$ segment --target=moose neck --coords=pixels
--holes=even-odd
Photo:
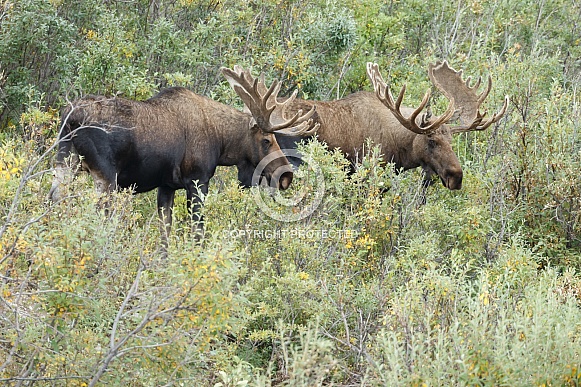
[[[415,168],[423,165],[425,157],[425,141],[424,135],[417,134],[402,126],[388,110],[378,121],[380,125],[379,130],[381,137],[382,152],[386,161],[394,162],[396,169],[406,170]],[[404,108],[406,115],[410,113]]]
[[[228,166],[238,165],[247,162],[254,147],[252,143],[252,133],[249,128],[250,116],[245,114],[238,119],[237,123],[228,127],[229,130],[223,132],[222,142],[222,148],[219,160],[219,165]]]
[[[394,149],[395,153],[393,157],[393,161],[397,169],[401,169],[406,170],[415,168],[421,166],[423,163],[423,154],[424,150],[421,135],[415,134],[405,129],[398,133],[398,142],[393,145],[392,149]]]

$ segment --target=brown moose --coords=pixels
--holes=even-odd
[[[380,146],[384,161],[393,162],[398,171],[421,167],[426,173],[425,184],[429,183],[433,174],[438,175],[445,187],[452,190],[462,188],[462,169],[451,145],[452,135],[461,132],[484,130],[503,116],[508,106],[508,97],[505,98],[504,105],[498,113],[485,120],[486,113],[481,114],[479,108],[491,90],[492,82],[489,76],[487,88],[479,95],[476,91],[481,83],[480,79],[474,86],[470,86],[470,79],[463,81],[461,71],[455,71],[444,61],[429,66],[428,74],[433,83],[449,100],[449,108],[441,115],[436,118],[425,112],[421,114],[429,101],[430,91],[428,90],[419,106],[414,109],[400,106],[406,90],[404,85],[395,101],[376,64],[367,63],[367,73],[376,92],[363,91],[352,94],[342,99],[328,102],[322,101],[295,100],[291,106],[294,111],[317,108],[312,120],[321,124],[317,134],[318,139],[327,144],[330,149],[339,148],[354,165],[363,152],[363,147],[367,139]],[[279,138],[281,148],[295,147],[296,138]],[[458,119],[461,123],[455,127],[447,123]]]

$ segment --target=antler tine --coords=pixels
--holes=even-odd
[[[488,79],[487,88],[481,93],[479,95],[477,101],[479,105],[486,99],[490,92],[492,88],[492,79],[490,75],[489,74]],[[474,89],[476,90],[480,84],[480,80],[477,85],[475,85]]]
[[[259,85],[258,79],[255,79],[253,88],[255,95],[259,96],[259,102],[261,107],[261,111],[267,113],[270,117],[270,114],[277,108],[276,101],[276,97],[280,89],[281,85],[276,79],[260,98],[260,92],[258,91]],[[267,106],[268,102],[272,95],[274,95],[275,103],[270,108]],[[265,90],[265,85],[263,83],[264,87]]]
[[[431,95],[431,91],[428,89],[425,94],[419,106],[412,113],[408,119],[410,121],[415,123],[416,119],[420,112],[424,109],[428,102]],[[403,94],[405,93],[400,92],[400,97],[398,97],[398,101],[396,101],[400,103],[396,105],[397,109],[399,110],[401,104],[401,100],[403,100]],[[421,128],[425,131],[427,130],[431,127],[429,126],[425,128]],[[405,84],[403,88],[402,86],[402,91],[405,91],[406,87],[406,85]]]
[[[393,96],[389,87],[383,79],[379,71],[379,66],[375,63],[368,62],[367,67],[367,72],[372,83],[377,97],[392,113],[397,120],[405,127],[415,133],[427,135],[432,133],[437,130],[440,126],[446,122],[455,114],[454,99],[450,99],[450,103],[444,114],[438,117],[427,126],[426,121],[422,119],[422,124],[418,125],[416,119],[428,103],[431,93],[428,88],[419,106],[415,109],[408,118],[404,117],[401,111],[401,105],[406,89],[405,83],[399,93],[396,101],[394,101]]]
[[[258,78],[259,79],[259,83],[258,85],[260,88],[259,92],[264,94],[267,91],[266,86],[265,77],[264,73],[261,73]]]
[[[320,123],[314,123],[314,126],[312,120],[308,120],[308,125],[305,126],[305,130],[304,131],[300,131],[300,135],[305,136],[311,136],[315,134],[318,130],[320,126]],[[310,127],[310,129],[306,129],[309,127]]]
[[[240,66],[236,65],[234,70],[238,69],[240,71],[241,79],[243,82],[242,86],[253,101],[257,105],[260,107],[261,111],[272,113],[276,106],[269,108],[267,107],[267,103],[272,94],[277,95],[280,89],[280,85],[276,79],[267,90],[264,81],[264,76],[263,72],[258,78],[253,78],[249,70],[243,70]],[[248,93],[249,87],[254,93]],[[253,107],[246,106],[250,109]]]
[[[286,130],[282,131],[278,131],[276,132],[284,135],[301,136],[310,136],[315,134],[320,127],[320,123],[314,123],[312,119],[308,119],[310,120],[305,121],[291,129]]]
[[[279,106],[281,113],[285,113],[287,109],[294,100],[295,99],[298,92],[296,89],[291,96],[286,100],[281,103],[281,102],[276,101],[276,104]],[[285,125],[285,123],[280,124],[281,127],[273,130],[280,130],[284,128],[284,126],[286,126],[294,124],[299,118],[302,114],[302,110],[300,109],[299,109],[292,118],[288,120],[288,124]],[[305,117],[305,121],[306,120],[311,117],[309,116],[310,117]]]
[[[303,115],[301,109],[294,115],[290,119],[286,118],[286,112],[290,104],[296,97],[296,90],[290,98],[283,102],[277,100],[281,87],[281,83],[276,79],[267,89],[264,79],[263,72],[259,77],[255,78],[251,75],[250,70],[244,70],[241,66],[235,65],[233,70],[224,67],[220,68],[223,74],[236,92],[244,102],[246,106],[253,116],[253,121],[249,124],[253,127],[256,123],[262,132],[272,133],[276,132],[281,134],[304,135],[312,134],[318,129],[318,125],[314,125],[311,119],[315,110],[314,106],[307,114]]]
[[[447,122],[453,117],[456,112],[455,104],[455,100],[452,98],[450,102],[446,111],[434,121],[431,123],[429,127],[426,127],[426,130],[433,128],[433,130],[435,130]]]
[[[308,112],[304,114],[302,109],[299,109],[290,119],[286,119],[285,116],[288,109],[296,98],[299,90],[294,90],[291,96],[282,102],[278,102],[277,97],[281,84],[277,81],[278,85],[276,90],[273,94],[273,101],[278,111],[279,111],[281,123],[272,127],[272,131],[282,135],[305,136],[309,136],[314,134],[321,125],[317,123],[315,124],[312,118],[316,110],[315,106],[312,106]]]
[[[471,86],[470,85],[472,78],[470,75],[466,80],[466,85],[472,89],[478,89],[482,81],[482,77],[478,77],[478,79],[475,85]]]
[[[277,97],[281,87],[281,83],[275,80],[265,95],[264,101],[265,107],[272,94],[272,101],[274,104],[269,110],[279,109],[280,115],[280,119],[282,122],[273,126],[270,131],[285,135],[302,135],[307,136],[315,133],[320,125],[318,123],[315,127],[311,118],[315,112],[315,108],[314,106],[306,113],[304,115],[302,109],[300,109],[289,119],[283,118],[286,114],[287,110],[296,98],[299,90],[295,90],[291,96],[282,102],[277,101]],[[264,74],[262,73],[260,77],[261,82],[259,82],[257,92],[261,91],[258,89],[266,90],[264,83]],[[276,82],[276,89],[271,90]],[[290,127],[298,122],[298,126]]]

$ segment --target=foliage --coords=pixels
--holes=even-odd
[[[0,381],[8,385],[206,385],[210,386],[447,385],[575,386],[581,384],[581,176],[581,96],[580,4],[568,1],[385,1],[295,0],[287,1],[177,0],[117,2],[54,0],[0,0],[0,347]],[[145,99],[161,87],[181,85],[225,103],[240,105],[218,70],[220,66],[244,65],[283,81],[284,94],[298,88],[303,98],[330,99],[370,88],[365,72],[366,61],[377,61],[394,90],[407,83],[406,104],[415,106],[430,86],[426,65],[444,59],[472,76],[492,76],[494,86],[485,107],[494,112],[507,94],[511,100],[506,116],[487,131],[455,136],[453,144],[464,170],[463,190],[449,192],[437,182],[427,189],[425,204],[419,171],[396,173],[372,144],[352,175],[342,154],[312,140],[299,148],[319,165],[326,186],[322,201],[313,214],[296,222],[281,222],[265,216],[255,199],[258,189],[244,190],[238,186],[234,168],[219,168],[205,203],[206,233],[200,243],[190,236],[183,195],[176,197],[175,220],[166,259],[160,253],[154,193],[133,196],[126,192],[115,193],[106,215],[87,175],[80,175],[68,188],[66,199],[53,205],[47,202],[60,108],[79,94],[102,93]],[[286,196],[315,187],[316,179],[303,164]],[[432,111],[443,111],[448,101],[434,92]]]

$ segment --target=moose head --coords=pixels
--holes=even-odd
[[[296,99],[297,90],[281,103],[277,98],[282,84],[275,80],[268,89],[264,81],[264,73],[258,78],[253,78],[249,70],[245,70],[235,65],[233,70],[228,68],[221,68],[222,73],[239,96],[252,116],[249,125],[252,135],[251,147],[253,147],[252,158],[248,161],[248,165],[238,165],[240,182],[247,187],[252,184],[252,176],[257,165],[261,162],[268,161],[262,171],[262,175],[266,180],[269,186],[281,189],[287,189],[291,183],[293,175],[292,169],[277,142],[275,135],[282,136],[311,136],[317,131],[319,124],[313,122],[312,117],[315,112],[314,106],[305,114],[300,110],[287,119],[288,106]]]
[[[428,178],[433,174],[438,174],[444,186],[451,190],[460,189],[462,185],[462,168],[451,146],[452,135],[458,133],[484,130],[497,121],[505,114],[508,104],[508,95],[505,99],[503,106],[500,111],[489,118],[485,119],[487,112],[481,113],[479,109],[481,104],[485,100],[492,88],[492,81],[489,75],[487,88],[481,93],[476,92],[481,83],[481,78],[471,87],[471,78],[463,80],[461,71],[454,71],[445,60],[429,66],[428,74],[433,84],[449,101],[448,109],[441,115],[434,118],[429,111],[421,114],[428,103],[431,94],[429,89],[425,94],[419,106],[414,109],[401,106],[406,89],[405,84],[401,89],[395,101],[390,89],[380,74],[378,65],[374,63],[367,63],[367,73],[372,83],[377,97],[389,110],[401,125],[415,135],[412,142],[411,158],[425,170]],[[459,125],[450,125],[451,121],[459,121]]]

